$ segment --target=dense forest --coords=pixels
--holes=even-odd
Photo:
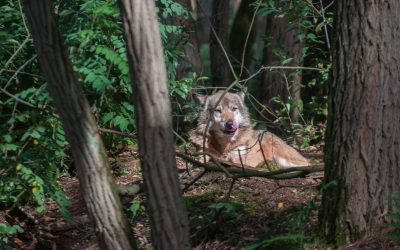
[[[400,2],[367,0],[119,0],[2,0],[0,7],[0,249],[361,249],[396,249],[399,245],[400,231],[400,69]]]

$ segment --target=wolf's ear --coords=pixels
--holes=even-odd
[[[246,87],[245,89],[244,89],[239,92],[237,92],[237,94],[240,98],[243,103],[245,98],[245,97],[247,89]]]
[[[206,95],[197,94],[193,94],[192,96],[198,106],[203,107],[205,106],[207,99],[208,96]]]

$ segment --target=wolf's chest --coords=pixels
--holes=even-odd
[[[227,161],[238,162],[238,163],[243,162],[244,164],[246,160],[249,152],[249,149],[245,146],[241,146],[234,148],[226,152],[222,155],[222,158]]]

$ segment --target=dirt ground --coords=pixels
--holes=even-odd
[[[279,181],[262,178],[250,178],[240,179],[235,182],[228,199],[228,194],[232,181],[220,173],[208,173],[189,188],[184,194],[191,226],[191,237],[193,249],[241,249],[252,246],[256,249],[330,249],[326,246],[318,245],[316,239],[312,237],[315,233],[318,209],[320,205],[320,198],[318,191],[323,177],[322,173],[315,173],[305,178],[299,178]],[[99,249],[79,189],[79,184],[76,177],[64,176],[58,179],[68,198],[72,201],[72,205],[69,209],[73,221],[67,221],[59,212],[55,203],[50,201],[46,202],[46,213],[38,214],[28,205],[11,212],[6,210],[0,212],[0,222],[18,223],[24,228],[22,232],[9,240],[21,249]],[[123,185],[129,184],[142,179],[135,151],[131,150],[123,153],[111,161],[113,172],[117,183]],[[130,221],[133,226],[132,230],[141,248],[150,250],[151,242],[149,224],[143,204],[144,196],[140,194],[135,197],[135,204],[140,205],[135,214],[128,212]],[[395,249],[395,243],[376,236],[363,239],[342,249]],[[182,159],[177,159],[180,179],[183,184],[188,183],[203,170],[187,166]],[[131,204],[132,197],[122,196],[122,202],[128,211]],[[318,161],[323,157],[319,150],[310,150],[309,154]],[[264,245],[257,245],[264,239]]]

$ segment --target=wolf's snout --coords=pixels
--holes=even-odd
[[[225,125],[227,129],[232,129],[233,127],[233,122],[234,124],[233,120],[229,120],[225,123],[227,124]]]
[[[229,131],[236,131],[237,127],[238,129],[238,124],[232,120],[228,120],[225,124],[225,129]]]

